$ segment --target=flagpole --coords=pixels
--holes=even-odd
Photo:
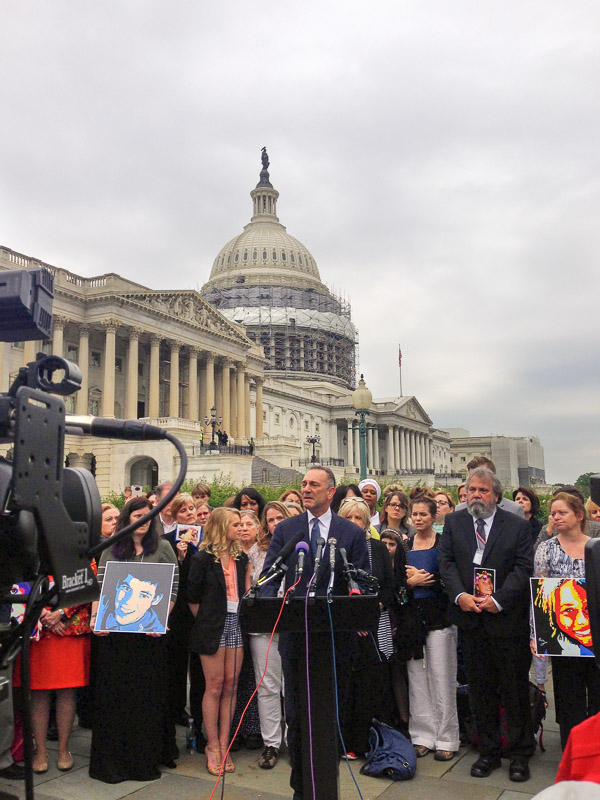
[[[398,358],[399,372],[399,385],[400,393],[399,397],[401,398],[403,397],[402,384],[402,358],[401,347],[399,343],[399,354]]]

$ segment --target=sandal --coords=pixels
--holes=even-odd
[[[437,761],[443,761],[441,762],[449,761],[453,759],[455,755],[454,751],[442,750],[439,749],[435,751],[434,758]]]
[[[421,758],[425,756],[430,752],[430,748],[424,745],[414,745],[414,748],[417,758]]]
[[[228,753],[225,760],[225,772],[229,773],[233,773],[235,770],[235,766],[229,754],[230,753]]]
[[[220,748],[211,748],[207,745],[205,749],[206,759],[206,768],[210,775],[219,776],[221,772],[221,752]],[[217,754],[217,758],[211,762],[211,758],[209,754]]]

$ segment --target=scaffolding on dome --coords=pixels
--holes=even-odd
[[[351,389],[355,385],[358,337],[351,319],[351,306],[348,300],[330,291],[318,292],[310,288],[271,286],[249,286],[242,283],[228,288],[213,288],[203,296],[231,320],[246,327],[248,337],[262,347],[268,363],[266,370],[277,371],[289,378],[324,379],[339,382]]]

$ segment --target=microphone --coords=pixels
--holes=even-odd
[[[313,578],[310,590],[308,595],[309,599],[314,598],[316,591],[316,581],[317,575],[322,557],[323,550],[325,546],[325,540],[322,536],[317,539],[317,549],[315,558],[314,567]]]
[[[297,562],[295,580],[288,590],[287,595],[286,604],[290,604],[293,594],[295,593],[296,585],[304,571],[304,561],[309,548],[307,543],[304,541],[300,541],[296,546],[295,550],[298,559]]]
[[[300,578],[303,573],[304,567],[304,563],[305,557],[308,552],[308,544],[304,541],[300,541],[296,546],[295,550],[298,558],[296,573],[296,579]]]
[[[354,566],[348,562],[346,548],[340,548],[340,554],[344,563],[344,573],[347,579],[349,587],[349,595],[352,596],[361,594],[360,590],[353,576],[355,572]]]
[[[287,571],[287,566],[283,562],[287,560],[295,550],[296,546],[303,538],[306,531],[300,530],[282,547],[278,556],[265,574],[261,576],[257,582],[258,587],[259,586],[263,585],[273,574],[279,570]]]
[[[328,602],[331,603],[332,601],[332,595],[333,585],[335,577],[335,548],[337,544],[337,540],[334,538],[329,538],[328,541],[329,545],[330,567],[330,577],[327,592],[328,598]]]
[[[88,434],[94,436],[130,440],[154,440],[167,438],[167,430],[134,420],[129,420],[97,417],[89,415],[65,415],[66,433],[74,435]]]

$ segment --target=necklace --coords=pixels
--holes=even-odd
[[[432,530],[432,534],[426,547],[422,547],[420,546],[416,548],[413,545],[413,549],[422,550],[427,549],[431,549],[434,545],[436,533],[435,530]],[[414,542],[418,541],[416,537],[415,538]]]

